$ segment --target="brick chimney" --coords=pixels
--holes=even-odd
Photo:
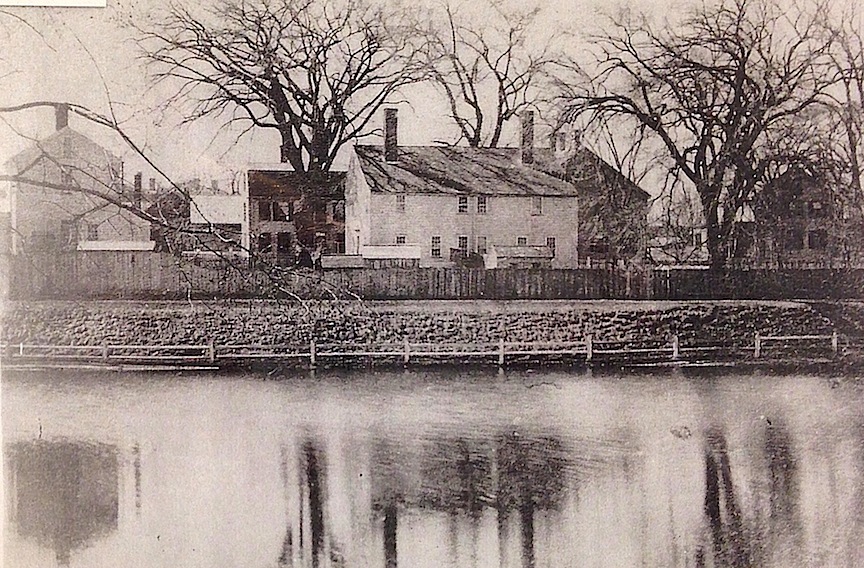
[[[385,161],[390,162],[396,162],[398,159],[398,126],[397,109],[393,108],[386,108],[385,113],[384,151],[385,157]]]
[[[68,126],[68,121],[69,107],[66,103],[55,104],[55,116],[56,130],[60,130]]]
[[[141,172],[137,172],[134,177],[133,198],[133,204],[137,209],[141,209],[142,203],[142,186],[143,176]]]
[[[521,118],[521,139],[520,143],[521,153],[521,162],[524,164],[533,164],[534,160],[533,150],[534,148],[534,111],[527,110],[522,113]]]

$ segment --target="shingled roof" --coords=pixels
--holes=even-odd
[[[363,172],[373,192],[390,193],[461,194],[564,196],[576,196],[578,192],[575,186],[546,172],[520,164],[517,157],[518,148],[484,148],[421,146],[400,146],[398,162],[385,162],[383,146],[357,145],[355,149]]]
[[[398,161],[385,162],[383,146],[357,145],[355,149],[362,170],[373,192],[388,193],[463,194],[509,195],[516,196],[574,196],[597,192],[614,178],[646,199],[648,195],[596,155],[583,147],[561,163],[550,149],[534,148],[535,164],[527,165],[519,163],[519,148],[480,148],[437,146],[398,146]]]

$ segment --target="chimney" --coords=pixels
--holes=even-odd
[[[534,140],[534,112],[529,110],[523,112],[521,116],[521,141],[520,145],[521,151],[521,160],[523,164],[533,164],[534,160],[533,152]]]
[[[394,162],[398,160],[398,128],[397,109],[388,107],[385,111],[385,122],[384,147],[385,161],[390,162]]]
[[[56,130],[60,130],[68,126],[68,118],[69,108],[68,104],[62,103],[55,105],[55,116]]]
[[[134,177],[133,200],[133,204],[137,209],[141,209],[142,203],[142,183],[143,177],[141,172],[137,172]]]

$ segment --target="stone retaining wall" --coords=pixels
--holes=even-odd
[[[203,344],[212,340],[218,344],[274,344],[346,342],[366,343],[401,342],[494,342],[503,337],[509,342],[530,341],[578,341],[591,334],[596,341],[622,341],[665,340],[677,334],[682,344],[721,341],[752,342],[754,334],[830,334],[833,330],[832,322],[804,303],[683,304],[645,309],[624,305],[618,310],[613,303],[601,310],[534,310],[522,312],[495,312],[444,313],[425,310],[419,303],[415,309],[360,302],[316,302],[293,304],[270,301],[224,301],[212,303],[149,302],[42,302],[6,304],[2,319],[2,341],[7,343],[52,344]]]

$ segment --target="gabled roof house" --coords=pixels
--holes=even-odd
[[[5,241],[8,250],[14,254],[53,250],[149,250],[154,247],[150,237],[150,223],[130,212],[129,208],[143,208],[139,175],[134,188],[124,186],[121,160],[82,134],[68,127],[68,106],[56,105],[56,131],[15,156],[4,164],[7,174],[19,179],[7,183],[3,208],[8,215],[7,228],[10,234]]]
[[[575,267],[581,265],[581,200],[603,194],[612,179],[622,192],[634,197],[636,221],[630,225],[635,234],[644,228],[648,195],[587,149],[534,148],[533,112],[523,115],[520,148],[478,148],[447,146],[399,146],[396,109],[386,109],[384,145],[357,145],[346,179],[346,253],[358,255],[380,254],[388,249],[391,256],[416,258],[421,266],[449,266],[482,257],[485,267]]]

